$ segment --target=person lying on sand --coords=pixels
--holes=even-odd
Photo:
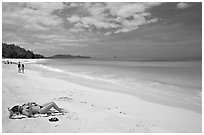
[[[30,117],[34,117],[35,114],[42,114],[51,113],[51,110],[49,110],[53,107],[56,110],[64,115],[64,113],[61,107],[60,109],[54,102],[50,102],[43,105],[40,105],[34,102],[30,102],[28,103],[21,105],[23,106],[17,105],[15,106],[10,109],[8,108],[10,114],[9,118],[11,118],[16,115],[20,115],[20,114]]]

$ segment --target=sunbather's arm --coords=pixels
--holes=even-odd
[[[28,117],[32,117],[32,104],[28,103],[29,105],[29,110],[28,111],[24,109],[22,112],[22,114],[28,116]]]

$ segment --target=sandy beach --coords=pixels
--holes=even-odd
[[[2,64],[2,133],[34,133],[38,132],[45,133],[100,133],[150,133],[187,133],[198,133],[202,132],[202,113],[182,108],[158,104],[145,100],[141,100],[141,98],[129,95],[124,93],[112,92],[106,90],[89,87],[50,77],[42,76],[40,71],[36,71],[26,68],[25,74],[17,73],[17,64]],[[54,116],[33,118],[13,119],[9,119],[9,113],[7,108],[19,104],[21,104],[33,101],[42,104],[52,101],[67,111],[64,115],[56,114],[56,117],[60,120],[57,122],[49,122],[49,118]]]

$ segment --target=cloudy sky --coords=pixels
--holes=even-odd
[[[112,57],[116,56],[122,58],[148,59],[167,58],[193,58],[202,57],[202,3],[155,3],[157,2],[148,3],[80,3],[10,3],[3,2],[2,7],[2,41],[8,43],[12,43],[41,54],[45,56],[50,56],[56,54],[63,54],[82,55],[96,57]]]

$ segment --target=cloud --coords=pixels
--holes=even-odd
[[[74,16],[73,16],[69,18],[67,18],[68,21],[75,24],[75,25],[79,27],[88,28],[92,26],[96,26],[95,27],[100,29],[101,28],[106,28],[104,29],[111,28],[116,28],[117,26],[117,24],[109,23],[111,22],[106,22],[102,20],[96,19],[98,18],[90,17],[80,17],[76,15]]]
[[[92,38],[87,39],[86,37],[80,38],[74,36],[70,37],[72,36],[58,35],[60,34],[56,35],[53,35],[55,34],[49,35],[41,34],[39,35],[35,34],[34,33],[33,38],[38,38],[38,42],[44,43],[47,44],[65,44],[63,45],[67,44],[69,47],[71,43],[71,46],[75,45],[73,44],[77,44],[77,45],[78,46],[80,45],[81,42],[82,43],[88,41],[94,41],[98,39]],[[78,45],[77,43],[78,43],[80,44],[79,45]]]
[[[185,9],[190,7],[193,6],[187,3],[181,2],[183,3],[178,3],[177,6],[178,9]]]
[[[88,3],[84,4],[80,3],[80,6],[84,8],[89,14],[88,16],[80,16],[76,14],[73,15],[68,17],[67,19],[70,23],[74,24],[75,28],[80,31],[84,29],[91,31],[96,30],[100,31],[101,30],[106,31],[105,34],[114,33],[127,32],[138,29],[141,26],[147,24],[154,23],[158,21],[158,18],[152,16],[148,9],[159,5],[162,3],[155,3],[157,2],[151,3],[117,3],[113,2],[115,3]],[[78,6],[76,5],[74,4],[74,6]]]
[[[129,17],[133,15],[138,13],[142,13],[146,11],[148,9],[155,6],[160,5],[160,3],[106,3],[108,4],[107,6],[110,10],[110,14],[117,16],[123,17],[124,18]]]
[[[79,16],[75,15],[69,18],[67,18],[68,21],[72,23],[76,23],[80,22],[81,18]]]
[[[14,43],[19,45],[20,44],[27,44],[27,41],[17,34],[13,32],[5,32],[2,36],[2,41],[8,43]]]
[[[65,38],[65,36],[55,35],[44,35],[40,34],[39,36],[39,34],[36,34],[32,36],[35,37],[42,39],[52,39],[61,38]]]
[[[53,14],[54,11],[59,9],[63,8],[64,5],[61,3],[43,3],[37,2],[35,3],[30,2],[26,3],[3,3],[3,9],[2,16],[3,24],[6,25],[12,25],[23,29],[36,30],[47,30],[49,26],[50,27],[54,27],[59,25],[62,23],[62,19],[58,16]]]

